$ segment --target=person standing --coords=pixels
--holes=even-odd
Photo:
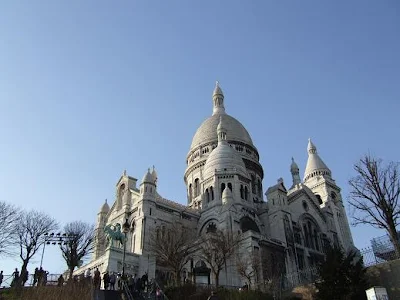
[[[212,291],[210,296],[209,296],[207,300],[219,300],[219,296],[218,298],[217,293],[216,291]]]
[[[34,274],[33,278],[34,276],[33,285],[31,286],[35,286],[38,282],[39,270],[36,266],[34,273]]]
[[[58,286],[61,287],[64,285],[64,278],[62,274],[61,274],[58,279]]]
[[[101,282],[101,278],[100,273],[97,267],[94,272],[93,280],[93,284],[95,289],[100,289]]]
[[[12,279],[11,285],[12,287],[18,285],[19,279],[20,278],[18,268],[15,268],[15,270],[12,275],[13,277],[13,281]]]
[[[0,289],[2,284],[4,276],[3,274],[3,270],[1,270],[0,275]]]
[[[107,290],[108,290],[109,285],[110,281],[110,277],[108,271],[105,271],[107,272],[103,275],[103,279],[104,289]]]
[[[109,279],[110,283],[110,290],[115,290],[116,277],[115,272],[111,272],[113,273],[111,274]]]

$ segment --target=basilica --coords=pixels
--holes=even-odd
[[[331,171],[318,154],[316,145],[309,139],[307,148],[308,159],[303,178],[300,177],[300,170],[293,158],[290,167],[292,181],[286,184],[281,178],[273,185],[265,189],[263,185],[264,170],[259,161],[260,155],[249,133],[241,123],[226,112],[224,95],[218,81],[212,95],[212,115],[203,122],[194,135],[186,160],[187,165],[184,176],[187,192],[187,204],[183,205],[165,198],[157,192],[158,175],[154,168],[147,170],[140,181],[124,172],[116,183],[114,200],[109,207],[107,200],[101,207],[97,215],[97,219],[94,254],[90,262],[77,269],[74,274],[78,275],[89,269],[97,268],[102,272],[121,272],[124,258],[126,273],[142,275],[148,273],[150,280],[165,271],[148,249],[148,241],[150,233],[169,224],[178,222],[191,229],[199,235],[211,229],[216,229],[242,234],[241,252],[246,251],[266,258],[259,261],[268,265],[263,266],[259,280],[268,278],[271,273],[281,272],[288,274],[311,268],[324,258],[324,250],[328,244],[340,246],[347,251],[355,249],[339,187],[336,184]],[[214,279],[206,263],[194,255],[182,273],[183,279],[189,278],[197,283],[214,284]],[[124,250],[122,246],[114,241],[107,243],[104,228],[123,224],[129,222],[129,230]],[[234,263],[226,265],[224,271],[220,273],[219,283],[228,286],[241,286],[245,281],[239,274]]]

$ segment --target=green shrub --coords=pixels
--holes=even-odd
[[[15,289],[9,289],[1,292],[0,300],[54,300],[92,300],[92,289],[90,286],[74,285],[67,285],[62,287],[52,286],[37,287],[33,288]]]
[[[166,288],[165,293],[170,300],[204,300],[208,298],[211,293],[211,289],[207,288],[197,287],[193,285],[183,285],[185,286]],[[221,288],[219,288],[217,293],[219,300],[269,300],[274,298],[271,295],[263,293],[259,291],[246,291],[240,292],[237,290],[232,290]]]

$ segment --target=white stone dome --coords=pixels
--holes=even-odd
[[[148,170],[144,176],[141,183],[143,184],[144,183],[150,183],[154,184],[154,180],[153,176],[150,172],[150,169],[148,169]]]
[[[222,142],[224,143],[219,143],[217,147],[211,152],[206,161],[204,168],[203,175],[204,173],[204,178],[208,178],[214,174],[215,170],[223,170],[225,169],[229,171],[236,170],[236,174],[237,173],[243,176],[248,177],[245,165],[242,159],[239,155],[235,150],[231,148],[227,142]]]
[[[291,173],[297,173],[299,172],[299,168],[297,164],[294,160],[293,156],[292,158],[292,162],[290,168]]]
[[[229,140],[239,141],[254,147],[252,140],[248,132],[240,122],[234,118],[227,114],[223,113],[224,114],[215,114],[210,117],[203,122],[197,130],[194,136],[192,141],[191,148],[192,149],[202,144],[214,141],[216,142],[218,138],[217,135],[217,129],[221,116],[224,123],[224,126],[227,132],[229,132]]]
[[[106,199],[105,202],[102,206],[100,210],[101,213],[108,213],[110,209],[110,208],[108,204]]]

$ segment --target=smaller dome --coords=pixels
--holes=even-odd
[[[245,177],[249,177],[248,176],[244,162],[238,153],[228,144],[227,139],[227,131],[224,127],[223,122],[221,117],[218,126],[218,135],[219,135],[217,147],[211,152],[207,159],[205,164],[203,173],[205,178],[212,176],[216,170],[221,170],[234,171],[239,174]]]
[[[292,156],[292,161],[290,169],[291,173],[296,173],[296,172],[298,173],[299,172],[299,168],[295,161],[294,162],[294,158]]]
[[[232,190],[231,192],[230,188],[226,187],[228,188],[225,188],[222,194],[222,198],[225,199],[231,199],[233,197],[232,194]]]
[[[148,170],[144,176],[141,183],[143,184],[144,183],[150,183],[154,184],[154,180],[152,174],[150,173],[150,169],[148,169]]]
[[[107,198],[105,201],[105,202],[101,207],[100,212],[103,213],[108,213],[110,209],[110,208],[107,202]]]

